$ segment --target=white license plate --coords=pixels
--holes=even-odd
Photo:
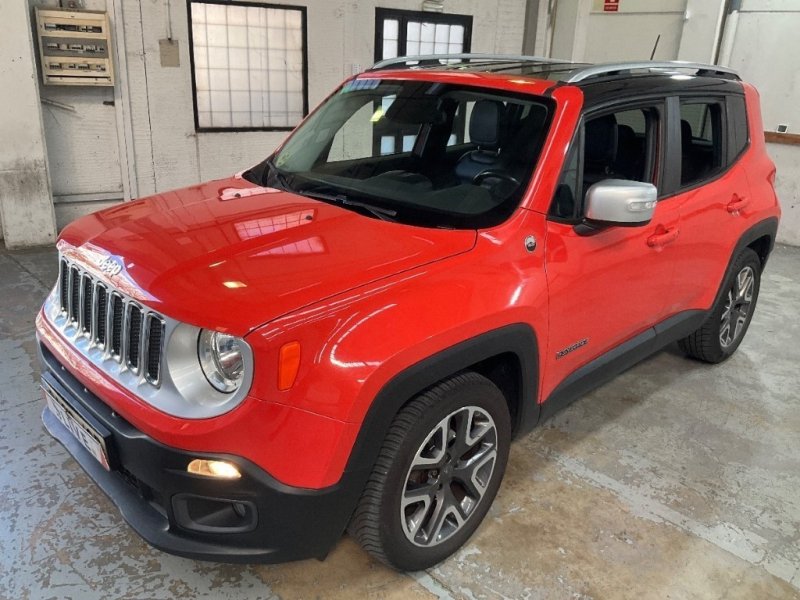
[[[110,470],[107,449],[103,437],[82,417],[74,410],[48,386],[42,386],[49,409],[72,434],[78,441],[106,470]]]

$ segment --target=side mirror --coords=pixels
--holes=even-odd
[[[628,180],[608,179],[599,182],[591,186],[587,192],[584,215],[587,221],[603,224],[609,224],[625,226],[638,226],[646,224],[651,220],[654,213],[657,201],[657,188],[651,184]]]

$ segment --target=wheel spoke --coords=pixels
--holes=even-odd
[[[748,301],[752,299],[752,292],[754,281],[754,275],[751,267],[747,267],[739,273],[737,280],[738,285],[737,298],[740,301]]]
[[[472,455],[469,459],[458,464],[453,473],[453,477],[469,488],[472,495],[477,499],[481,497],[488,482],[483,483],[479,477],[478,481],[474,481],[482,468],[486,465],[489,460],[493,460],[496,456],[496,452],[494,445],[486,444],[476,454]]]
[[[747,311],[742,310],[738,313],[737,317],[734,330],[733,339],[737,339],[742,331],[747,318]]]
[[[426,467],[440,464],[445,457],[449,430],[447,423],[443,421],[431,433],[418,452],[412,464],[412,468]]]
[[[494,432],[494,424],[482,414],[474,410],[470,410],[469,417],[469,425],[467,432],[466,443],[469,448],[473,447],[491,432]]]
[[[412,539],[416,537],[421,527],[425,522],[431,510],[433,504],[435,489],[433,485],[425,485],[413,490],[406,490],[402,500],[401,507],[404,517],[404,527]],[[413,510],[409,511],[408,507],[413,507]]]
[[[723,347],[725,347],[729,345],[731,341],[731,311],[728,311],[727,318],[723,321],[720,332],[720,342]]]
[[[437,483],[427,483],[414,487],[407,487],[403,495],[402,504],[403,507],[419,503],[425,503],[430,504],[435,494],[437,487]]]
[[[448,488],[444,488],[437,497],[437,506],[432,515],[426,528],[428,533],[427,538],[429,545],[439,543],[448,537],[458,529],[462,525],[464,521],[455,505],[455,500]]]
[[[451,416],[450,420],[452,437],[449,449],[451,455],[460,455],[468,449],[467,441],[469,434],[471,416],[469,411],[463,410]]]

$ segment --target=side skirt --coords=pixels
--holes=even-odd
[[[575,371],[557,386],[541,406],[539,424],[554,415],[580,397],[610,380],[671,343],[689,335],[703,324],[709,313],[703,310],[691,310],[682,312],[667,319],[616,347]]]

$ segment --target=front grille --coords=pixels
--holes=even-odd
[[[102,350],[107,358],[115,360],[137,375],[141,374],[148,383],[158,386],[161,379],[165,322],[164,318],[97,280],[95,276],[62,258],[59,264],[59,284],[58,297],[62,314],[67,318],[64,327],[71,326],[77,328],[78,335],[88,337],[93,346]]]

